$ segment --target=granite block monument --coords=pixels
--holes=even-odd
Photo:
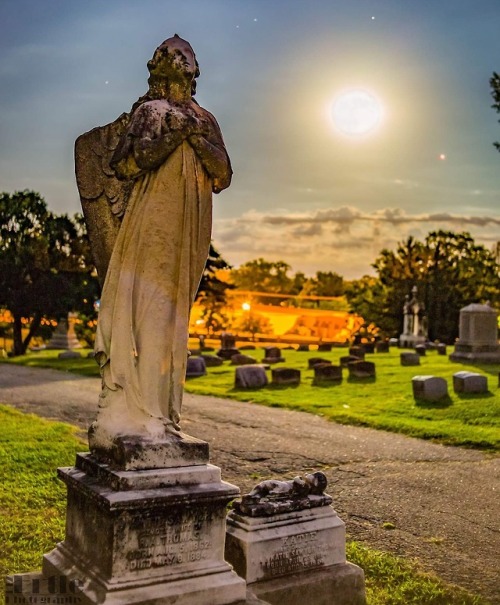
[[[459,329],[459,338],[455,345],[455,349],[449,357],[451,361],[479,362],[484,363],[500,363],[500,347],[498,343],[498,336],[497,313],[490,305],[477,304],[473,303],[465,307],[460,310]]]

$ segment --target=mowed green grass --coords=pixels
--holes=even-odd
[[[0,585],[4,585],[5,575],[41,569],[42,556],[64,538],[64,523],[66,498],[64,486],[56,477],[55,467],[73,465],[76,451],[87,450],[86,445],[75,436],[77,429],[67,424],[49,421],[0,405],[0,543]],[[348,559],[365,569],[368,601],[369,605],[406,605],[410,603],[422,605],[487,605],[487,601],[441,582],[438,578],[421,572],[416,564],[383,552],[373,550],[357,542],[349,542],[347,549]],[[4,592],[0,589],[0,605],[4,604]]]
[[[499,365],[484,365],[476,366],[454,363],[445,356],[438,355],[436,351],[428,351],[418,367],[401,367],[399,359],[400,350],[392,348],[389,353],[367,354],[365,359],[376,363],[376,379],[349,381],[347,369],[342,384],[331,386],[317,386],[313,384],[314,371],[308,369],[308,358],[320,356],[338,365],[340,357],[347,354],[347,348],[338,348],[326,353],[283,350],[284,362],[272,367],[288,367],[301,369],[301,384],[297,387],[283,387],[270,384],[263,389],[243,390],[234,388],[235,367],[226,361],[223,366],[208,369],[207,376],[186,380],[187,392],[224,397],[265,405],[300,410],[316,414],[338,423],[358,425],[402,433],[415,437],[434,440],[446,444],[493,450],[500,450],[500,390],[498,386]],[[74,360],[58,360],[58,351],[44,351],[13,359],[8,361],[30,366],[51,367],[87,375],[99,375],[95,360],[85,358]],[[411,381],[415,375],[433,375],[445,378],[448,382],[449,398],[444,402],[423,404],[414,400]],[[457,394],[453,391],[453,374],[461,370],[476,371],[488,377],[489,392],[481,395]],[[245,352],[261,361],[264,356],[263,348]]]

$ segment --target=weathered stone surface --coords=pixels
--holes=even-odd
[[[268,383],[268,378],[264,366],[260,364],[253,365],[249,365],[237,367],[235,371],[235,388],[247,388],[252,389],[265,387]]]
[[[248,355],[242,354],[241,353],[235,355],[231,357],[231,365],[241,366],[242,365],[248,365],[257,364],[257,360],[255,358]]]
[[[77,351],[71,350],[65,350],[58,354],[58,358],[61,359],[77,359],[82,357],[81,353]]]
[[[252,517],[269,516],[331,505],[332,497],[324,493],[327,485],[327,480],[324,473],[318,472],[307,474],[302,477],[296,477],[291,481],[275,480],[265,480],[253,488],[251,492],[243,496],[241,500],[234,503],[234,511],[241,515]]]
[[[423,344],[419,344],[415,346],[415,352],[420,356],[426,356],[426,346]]]
[[[358,357],[360,360],[364,360],[365,353],[365,349],[364,346],[360,345],[356,345],[349,348],[349,355],[352,356]]]
[[[326,364],[318,364],[314,366],[314,384],[320,384],[331,383],[338,384],[342,382],[342,366],[337,366],[330,363]]]
[[[329,505],[318,508],[271,516],[254,518],[238,514],[234,511],[229,513],[227,523],[226,558],[233,566],[236,572],[250,584],[255,582],[343,563],[345,563],[345,525]]]
[[[349,373],[349,378],[374,378],[376,375],[376,370],[374,362],[362,361],[355,361],[353,362],[349,362],[347,366]]]
[[[311,369],[315,366],[319,364],[329,364],[333,363],[330,360],[319,357],[313,357],[308,360],[308,368]]]
[[[300,384],[301,374],[300,370],[292,368],[275,368],[271,370],[272,374],[272,384],[278,385],[282,385],[295,386]]]
[[[401,352],[400,355],[400,360],[401,366],[420,366],[420,356],[418,353],[408,352]]]
[[[204,441],[180,432],[176,434],[168,432],[163,439],[154,439],[135,436],[136,435],[115,437],[111,447],[101,448],[95,448],[94,453],[95,459],[116,469],[125,471],[155,469],[207,464],[209,455],[208,444]]]
[[[376,352],[379,353],[388,353],[389,351],[389,342],[387,341],[380,341],[376,343]]]
[[[75,313],[68,313],[67,317],[63,318],[60,318],[57,326],[53,333],[51,338],[46,348],[49,349],[62,349],[69,350],[82,348],[82,347],[76,335],[74,327],[77,316]]]
[[[453,374],[453,387],[455,392],[460,393],[488,393],[488,386],[487,377],[481,374],[467,371],[461,371]]]
[[[66,578],[66,583],[83,580],[78,589],[84,598],[83,604],[113,605],[158,602],[167,605],[204,605],[211,603],[222,605],[246,600],[245,582],[235,574],[223,558],[225,535],[225,514],[227,503],[238,494],[238,489],[220,480],[219,469],[207,464],[191,468],[172,468],[159,471],[117,472],[97,462],[93,456],[82,455],[77,458],[77,467],[59,469],[59,475],[68,487],[67,523],[65,540],[43,558],[42,577],[57,576]]]
[[[204,359],[206,368],[207,367],[217,367],[223,365],[224,359],[223,359],[217,355],[213,355],[203,354],[202,357]]]
[[[318,346],[318,352],[331,352],[332,350],[332,344],[330,343],[320,343]]]
[[[436,347],[436,349],[439,355],[446,355],[447,353],[447,348],[446,344],[442,343],[438,343]]]
[[[186,370],[186,378],[191,378],[198,377],[206,375],[206,366],[205,361],[203,357],[196,356],[192,356],[187,359]]]
[[[347,368],[349,363],[358,361],[362,361],[363,360],[359,357],[352,355],[348,355],[350,356],[344,356],[340,357],[340,363],[341,367],[346,368]]]
[[[421,375],[423,376],[416,376],[412,378],[412,382],[413,394],[416,400],[429,401],[438,401],[448,397],[448,391],[446,379],[439,377]]]
[[[412,287],[412,298],[407,294],[403,308],[404,323],[403,321],[403,331],[399,339],[399,345],[403,348],[411,348],[418,344],[423,344],[427,339],[427,319],[425,311],[425,307],[422,301],[418,300],[417,293],[417,286]]]
[[[287,576],[259,582],[250,585],[248,590],[263,599],[260,603],[275,605],[366,605],[364,572],[361,568],[351,563],[346,562],[310,571],[300,572]]]

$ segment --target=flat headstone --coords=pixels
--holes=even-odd
[[[235,388],[250,389],[262,388],[268,384],[268,378],[264,367],[258,363],[254,365],[248,365],[237,367],[235,371]]]
[[[426,356],[426,347],[424,344],[420,344],[415,346],[415,351],[418,355],[422,356]]]
[[[332,365],[330,362],[326,364],[318,364],[314,366],[314,384],[334,383],[338,384],[338,383],[342,382],[342,370],[341,366]]]
[[[191,378],[198,377],[206,375],[206,367],[205,360],[201,357],[192,356],[187,359],[186,372],[186,378]]]
[[[438,343],[440,344],[437,344],[436,348],[439,355],[443,355],[443,356],[447,355],[447,349],[446,344],[442,343]]]
[[[300,370],[292,368],[276,368],[272,370],[272,384],[277,385],[282,385],[295,386],[300,384],[301,376]]]
[[[348,364],[352,362],[358,361],[362,361],[363,360],[359,357],[352,355],[347,355],[349,356],[344,356],[340,357],[340,363],[341,367],[343,367],[347,368]]]
[[[77,359],[82,357],[82,355],[77,351],[69,350],[67,350],[62,352],[58,354],[58,359]]]
[[[375,363],[361,360],[348,363],[347,367],[349,371],[349,378],[373,378],[376,376]]]
[[[248,355],[242,354],[241,353],[235,355],[231,357],[231,365],[241,366],[242,365],[252,365],[257,363],[257,360],[255,358]]]
[[[213,355],[203,354],[202,357],[204,359],[206,367],[217,367],[222,365],[224,361],[224,359],[223,359],[217,355]]]
[[[441,377],[429,376],[425,376],[416,376],[412,378],[412,386],[415,399],[427,401],[438,401],[448,396],[448,389],[446,380]]]
[[[248,345],[243,345],[238,348],[241,350],[255,350],[256,348],[256,346],[251,344],[246,344]]]
[[[318,352],[331,352],[332,350],[332,344],[330,343],[320,343],[318,346]]]
[[[453,374],[453,387],[455,392],[460,393],[488,393],[488,388],[487,377],[481,374],[467,371],[461,371]]]
[[[302,352],[307,352],[311,349],[310,348],[308,344],[300,344],[297,349],[297,351]]]
[[[365,353],[372,354],[375,352],[377,343],[373,342],[367,342],[362,344],[362,346],[365,352]]]
[[[400,339],[392,337],[394,338],[390,338],[388,342],[389,342],[389,346],[398,346],[399,344],[399,340]]]
[[[356,345],[349,348],[349,355],[357,357],[362,360],[364,359],[365,354],[365,350],[364,346],[360,345]]]
[[[331,364],[331,361],[320,357],[313,357],[308,360],[308,368],[310,369],[319,364]]]
[[[376,343],[376,352],[379,353],[388,353],[389,351],[389,342],[387,341],[380,341]]]
[[[400,355],[400,360],[401,366],[420,366],[420,357],[417,353],[409,352],[401,352]]]

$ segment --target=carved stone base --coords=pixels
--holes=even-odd
[[[65,540],[43,558],[42,576],[62,577],[77,584],[84,604],[122,605],[126,604],[185,605],[223,605],[246,600],[246,584],[224,559],[225,520],[226,506],[239,492],[238,488],[222,481],[218,467],[210,465],[140,471],[117,471],[97,462],[89,455],[77,455],[76,467],[59,469],[59,476],[68,486],[68,498]]]
[[[464,344],[458,341],[453,352],[449,357],[451,361],[455,362],[495,364],[500,363],[500,346],[494,345],[476,345]]]
[[[273,605],[302,605],[307,602],[316,605],[365,605],[364,570],[347,562],[345,554],[345,526],[330,505],[316,508],[274,515],[267,517],[251,517],[233,512],[229,513],[226,540],[226,558],[234,567],[238,574],[246,579],[249,591],[266,603]]]

